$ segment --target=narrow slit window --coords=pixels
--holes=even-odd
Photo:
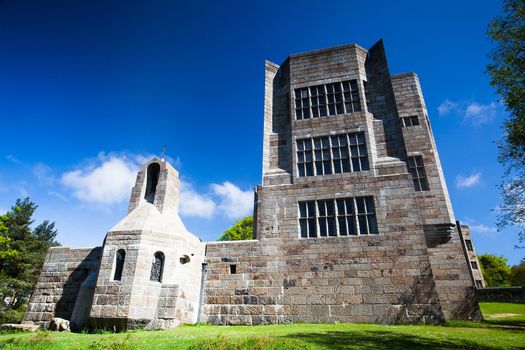
[[[468,251],[474,251],[473,247],[472,242],[471,240],[465,240],[465,244],[467,248]]]
[[[120,249],[116,252],[115,259],[115,267],[113,279],[115,281],[120,281],[122,277],[123,270],[125,258],[125,251],[124,249]]]
[[[165,260],[165,255],[161,252],[156,252],[153,258],[151,271],[150,278],[151,281],[160,282],[162,282],[164,264]]]
[[[471,265],[472,269],[478,269],[478,265],[476,261],[471,261]]]
[[[414,185],[416,191],[428,191],[429,189],[428,181],[426,175],[424,167],[423,160],[422,156],[412,156],[408,158],[408,169],[412,176]]]
[[[230,265],[229,266],[230,274],[236,274],[237,272],[237,265],[233,264],[232,264]]]

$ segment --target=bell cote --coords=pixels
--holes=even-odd
[[[179,202],[179,195],[180,181],[178,172],[168,163],[155,157],[141,167],[137,175],[136,181],[132,191],[128,209],[128,214],[141,205],[153,205],[162,213],[167,210],[178,212]]]

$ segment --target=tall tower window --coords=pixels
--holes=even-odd
[[[113,279],[115,281],[120,281],[122,277],[123,269],[125,258],[125,251],[124,249],[120,249],[116,252],[115,259],[115,267]]]
[[[153,204],[155,198],[156,188],[158,183],[160,171],[160,165],[157,163],[153,163],[148,166],[147,171],[147,180],[145,196],[146,201]]]
[[[369,163],[364,132],[357,133],[343,134],[330,136],[304,139],[297,139],[297,164],[299,177],[309,176],[324,175],[336,173],[344,173],[369,170]]]
[[[361,111],[361,105],[359,96],[357,80],[347,80],[349,81],[338,82],[301,88],[295,89],[295,111],[297,120],[323,117],[329,115],[337,115]]]
[[[429,187],[424,167],[423,160],[422,156],[414,156],[408,157],[408,170],[412,175],[414,186],[416,191],[428,191]]]
[[[162,282],[163,269],[164,265],[165,257],[163,253],[161,252],[157,252],[154,254],[151,271],[150,278],[151,281]]]

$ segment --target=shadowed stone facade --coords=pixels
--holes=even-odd
[[[255,239],[248,241],[203,243],[185,229],[178,215],[178,172],[165,162],[154,158],[141,169],[131,196],[128,215],[107,233],[103,248],[95,248],[99,264],[86,272],[86,277],[95,270],[98,275],[72,284],[72,293],[65,291],[63,280],[72,270],[87,264],[84,249],[75,255],[69,250],[58,256],[51,249],[30,305],[25,321],[46,322],[60,310],[54,299],[66,296],[71,314],[63,314],[78,328],[89,324],[101,328],[168,328],[180,323],[193,323],[199,320],[222,325],[309,322],[439,323],[451,319],[481,319],[470,261],[477,258],[465,246],[467,227],[456,224],[418,78],[414,73],[390,75],[383,45],[380,40],[369,51],[355,44],[291,55],[280,66],[266,61],[263,152],[263,179],[255,194]],[[49,304],[43,294],[55,276],[61,280],[50,293]],[[71,266],[67,269],[59,263],[71,258]]]

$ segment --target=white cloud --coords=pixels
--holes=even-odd
[[[64,173],[61,178],[61,181],[64,186],[72,191],[72,195],[83,202],[107,205],[116,204],[128,199],[140,165],[147,158],[141,155],[109,154],[100,153],[96,160],[89,160],[86,165],[72,171]]]
[[[151,158],[147,156],[131,154],[100,153],[96,159],[90,159],[76,169],[62,174],[60,181],[63,186],[72,192],[72,196],[83,202],[95,204],[112,205],[128,200],[140,166]],[[211,184],[208,191],[200,194],[189,182],[181,181],[180,196],[180,215],[209,219],[217,215],[223,215],[228,218],[235,219],[252,214],[253,206],[253,194],[252,190],[244,191],[235,185],[227,181],[222,184]],[[49,190],[48,195],[64,200],[68,200],[61,193]],[[43,168],[38,170],[46,175],[48,172]],[[180,160],[176,157],[175,162],[180,164]]]
[[[254,197],[253,191],[249,190],[247,191],[243,191],[235,185],[227,181],[222,184],[212,184],[211,188],[214,194],[219,197],[218,209],[226,216],[233,219],[239,218],[253,213]]]
[[[456,178],[456,187],[459,189],[467,188],[472,187],[480,183],[482,174],[479,172],[474,172],[472,175],[465,177],[459,174]]]
[[[443,101],[438,108],[438,113],[440,116],[444,116],[448,114],[452,111],[457,109],[458,107],[458,103],[457,103],[447,99]]]
[[[205,195],[197,193],[192,186],[188,183],[181,181],[180,196],[180,212],[182,215],[198,217],[205,218],[210,218],[214,215],[216,208],[216,203],[212,199]]]
[[[470,121],[474,126],[478,126],[490,122],[496,116],[497,110],[497,104],[493,102],[489,104],[483,105],[476,102],[471,102],[466,108],[464,119]]]
[[[472,225],[468,225],[471,231],[476,233],[483,234],[494,234],[498,232],[497,228],[495,227],[490,227],[486,225],[482,224],[470,224]]]
[[[44,185],[47,186],[53,186],[56,180],[52,173],[52,172],[51,168],[47,165],[42,163],[37,163],[33,168],[33,173],[39,182],[39,183]]]
[[[438,108],[438,114],[441,116],[452,114],[462,118],[464,122],[467,122],[476,127],[488,123],[494,119],[500,110],[501,103],[491,102],[487,104],[481,104],[475,101],[451,101],[447,99],[442,102]]]
[[[479,223],[475,220],[471,218],[463,218],[465,219],[461,222],[465,224],[470,228],[471,233],[485,236],[491,238],[495,238],[499,236],[499,232],[497,228],[480,223]]]
[[[0,215],[2,215],[8,212],[7,211],[7,210],[2,208],[0,208]]]

